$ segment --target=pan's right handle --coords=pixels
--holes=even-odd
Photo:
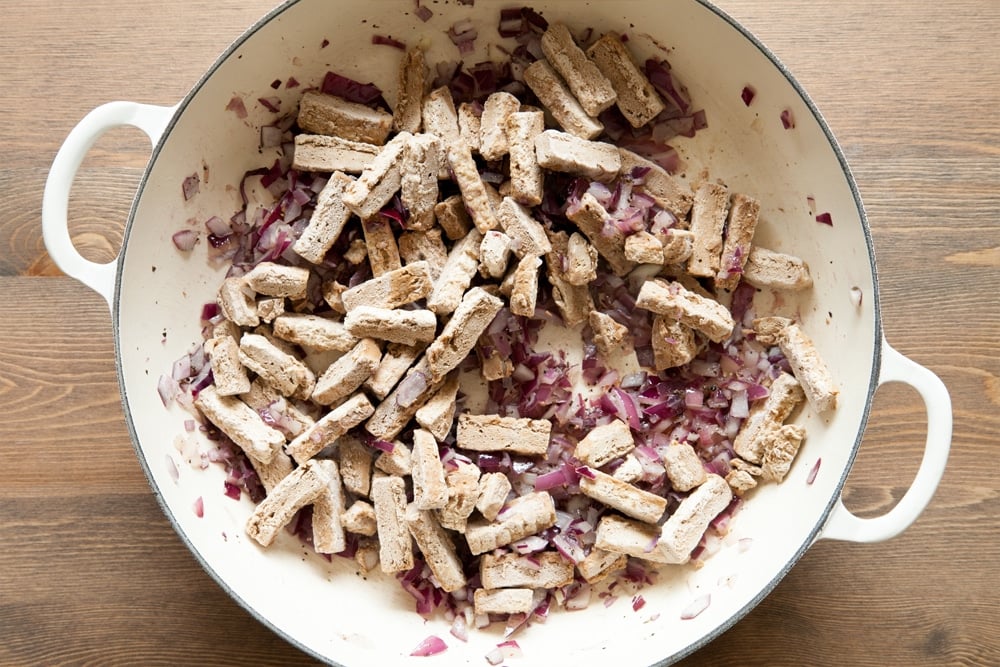
[[[883,340],[882,366],[878,384],[897,382],[907,384],[917,390],[924,402],[927,416],[927,433],[923,456],[913,483],[896,505],[884,515],[870,518],[857,517],[849,511],[839,499],[821,533],[820,538],[866,543],[886,540],[898,535],[913,523],[928,505],[944,473],[951,444],[953,421],[951,401],[946,387],[937,375],[896,351]]]
[[[73,128],[56,155],[46,181],[42,205],[42,228],[45,245],[56,265],[66,274],[78,280],[100,294],[111,307],[118,259],[104,264],[93,262],[83,257],[74,246],[68,230],[68,206],[70,191],[78,170],[86,154],[98,138],[111,129],[123,126],[133,126],[144,132],[155,147],[177,108],[118,101],[105,104],[92,110]]]

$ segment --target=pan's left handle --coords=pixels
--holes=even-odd
[[[112,302],[117,260],[103,264],[91,261],[83,257],[74,246],[68,230],[68,206],[70,190],[83,159],[98,138],[111,129],[123,126],[133,126],[144,132],[155,147],[175,112],[177,107],[166,107],[122,101],[116,101],[99,106],[88,113],[71,131],[57,153],[47,178],[42,203],[42,227],[44,242],[49,254],[60,269],[100,294],[110,306]]]

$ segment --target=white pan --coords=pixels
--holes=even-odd
[[[72,131],[55,159],[44,193],[43,224],[46,247],[61,269],[101,294],[110,305],[124,411],[137,455],[163,508],[192,553],[225,590],[275,632],[318,659],[342,665],[480,665],[501,639],[500,628],[472,633],[467,644],[452,638],[445,620],[426,622],[413,612],[413,602],[390,576],[356,576],[352,560],[312,556],[287,533],[266,551],[247,538],[242,529],[253,505],[223,496],[223,473],[216,465],[202,472],[180,464],[173,438],[182,432],[186,412],[165,409],[157,393],[157,378],[200,337],[200,304],[212,300],[222,276],[208,267],[202,242],[190,255],[176,252],[170,238],[189,219],[236,211],[241,174],[264,163],[257,149],[258,123],[271,116],[253,100],[279,94],[284,110],[293,107],[302,88],[272,90],[270,82],[292,76],[307,84],[319,82],[328,69],[379,85],[393,104],[398,51],[370,43],[374,32],[411,40],[419,29],[431,43],[429,62],[458,57],[444,33],[458,18],[472,18],[480,28],[479,46],[494,40],[500,3],[478,0],[472,5],[426,3],[436,14],[427,24],[413,17],[414,0],[302,0],[278,6],[231,46],[179,104],[167,108],[116,101],[93,110]],[[692,176],[703,166],[737,190],[756,195],[763,203],[759,243],[804,257],[813,271],[815,287],[794,306],[841,387],[839,408],[823,420],[807,410],[799,419],[810,433],[786,481],[757,488],[734,520],[731,535],[702,568],[674,567],[643,593],[647,604],[638,613],[625,601],[607,608],[598,602],[581,612],[558,613],[516,636],[524,656],[517,664],[548,665],[667,664],[695,651],[735,623],[768,594],[811,545],[820,538],[866,542],[890,539],[913,523],[930,500],[943,473],[950,444],[952,419],[949,394],[937,376],[893,350],[883,339],[872,240],[858,192],[840,148],[808,96],[768,49],[719,9],[698,0],[626,0],[582,3],[575,0],[538,0],[532,7],[575,28],[616,29],[631,34],[630,46],[643,57],[654,49],[644,32],[671,48],[669,60],[709,119],[709,128],[683,147]],[[154,148],[133,205],[118,258],[109,264],[90,263],[74,249],[67,230],[67,199],[75,173],[92,143],[105,131],[124,124],[138,127],[148,135]],[[875,391],[889,381],[914,386],[926,403],[928,430],[924,455],[912,487],[889,513],[877,518],[856,518],[841,503],[841,491],[860,445]],[[444,638],[450,648],[433,658],[409,658],[410,652],[431,633]],[[199,195],[186,202],[181,195],[182,179],[207,167]],[[250,102],[245,123],[225,108],[235,92]],[[681,620],[682,611],[707,594],[711,604],[693,619]],[[757,96],[748,108],[740,98],[744,85],[753,85]],[[788,108],[796,126],[785,130],[779,117]],[[833,226],[814,222],[817,212],[830,212]],[[202,497],[205,516],[197,517],[191,506]],[[820,460],[820,467],[811,485],[806,478]],[[176,463],[181,469],[176,481],[169,470]]]

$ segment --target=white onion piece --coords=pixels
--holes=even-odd
[[[176,483],[179,478],[179,471],[176,464],[169,454],[165,456],[168,473],[171,479]]]
[[[453,620],[450,630],[450,633],[459,640],[464,642],[468,641],[468,625],[465,616],[461,614],[457,614]]]
[[[681,612],[680,618],[683,620],[693,619],[703,612],[709,605],[711,601],[711,597],[709,593],[695,599]]]
[[[427,388],[427,378],[423,373],[415,372],[403,379],[397,388],[396,399],[397,404],[402,407],[408,407],[414,403]]]
[[[749,416],[749,407],[746,390],[734,392],[730,405],[730,416],[743,419]]]

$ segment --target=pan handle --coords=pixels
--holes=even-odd
[[[42,227],[44,242],[49,254],[60,269],[100,294],[111,307],[118,259],[104,264],[91,261],[83,257],[74,246],[68,230],[68,206],[70,190],[83,159],[98,138],[111,129],[123,126],[133,126],[144,132],[155,146],[165,130],[177,107],[165,107],[122,101],[115,101],[100,106],[92,110],[74,127],[56,154],[45,185],[42,206]]]
[[[886,540],[898,535],[911,525],[928,505],[943,475],[949,452],[952,435],[952,405],[946,386],[934,373],[891,348],[883,339],[882,364],[878,383],[902,382],[916,389],[925,403],[927,418],[927,436],[923,457],[913,483],[894,508],[882,516],[871,518],[861,518],[854,515],[844,506],[842,498],[838,500],[819,538],[868,543]]]

